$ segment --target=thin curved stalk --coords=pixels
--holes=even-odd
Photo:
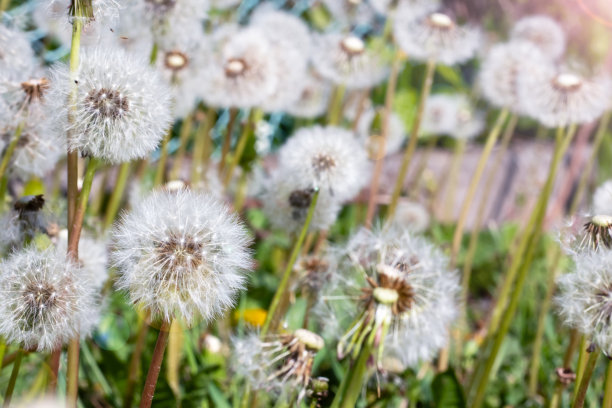
[[[112,193],[107,207],[103,226],[104,230],[108,229],[114,221],[119,209],[120,204],[124,194],[125,189],[130,172],[130,162],[125,162],[120,165],[115,182],[115,186]]]
[[[473,200],[491,152],[497,141],[499,135],[508,115],[508,109],[502,109],[498,115],[496,121],[487,138],[475,171],[473,175],[464,200],[461,209],[456,228],[454,233],[451,252],[451,263],[455,264],[460,248],[466,221]]]
[[[228,167],[224,178],[223,183],[225,190],[229,186],[231,179],[236,168],[240,162],[248,141],[249,140],[254,128],[263,115],[262,111],[258,109],[252,111],[247,122],[243,128],[230,163]]]
[[[168,340],[171,322],[163,321],[159,331],[158,336],[152,357],[144,387],[139,407],[142,408],[150,408],[152,403],[153,398],[163,359]]]
[[[9,381],[5,393],[3,407],[8,408],[10,405],[12,398],[16,382],[20,368],[23,356],[23,350],[20,348],[17,353],[16,358],[14,362]]]
[[[582,408],[584,404],[588,387],[593,373],[595,369],[597,360],[599,356],[599,350],[595,350],[590,353],[586,365],[585,370],[579,384],[578,391],[576,395],[572,404],[572,408]]]
[[[587,343],[586,336],[582,335],[580,340],[578,361],[577,362],[575,386],[572,396],[572,401],[576,399],[579,387],[578,386],[580,383],[586,367],[587,359]]]
[[[270,306],[264,323],[261,330],[261,337],[265,336],[269,332],[275,330],[275,323],[277,320],[277,316],[279,313],[279,306],[286,293],[290,277],[296,260],[300,252],[314,214],[319,194],[319,190],[317,189],[312,197],[305,221],[301,231],[294,245],[289,259],[287,263],[280,283],[274,296]]]
[[[604,386],[604,395],[603,399],[602,408],[612,408],[612,361],[608,361],[606,367]]]
[[[339,124],[341,120],[342,112],[342,104],[346,89],[344,85],[338,85],[334,90],[329,104],[327,121],[328,125],[334,126]]]
[[[369,229],[371,228],[377,205],[377,198],[380,180],[386,155],[386,145],[389,132],[390,116],[392,112],[392,107],[394,99],[402,52],[400,50],[396,50],[393,61],[390,75],[386,90],[384,110],[382,123],[381,142],[376,153],[375,164],[373,175],[370,186],[370,192],[369,196],[365,222],[365,227]]]
[[[186,149],[191,133],[193,125],[193,114],[189,113],[184,119],[182,123],[179,135],[179,144],[178,149],[175,155],[173,164],[170,172],[169,179],[171,180],[175,180],[179,178],[183,161],[185,155]]]
[[[430,93],[434,77],[436,63],[434,59],[427,61],[425,78],[423,83],[416,117],[411,130],[409,142],[403,157],[392,194],[391,202],[387,210],[387,219],[392,219],[396,209],[402,190],[409,166],[417,146],[420,128],[425,105]]]
[[[480,408],[483,402],[489,379],[490,374],[502,344],[508,332],[517,308],[526,278],[535,254],[535,250],[541,235],[542,226],[550,196],[560,163],[575,133],[576,127],[572,125],[564,136],[563,129],[558,129],[557,133],[555,149],[545,185],[519,245],[508,271],[509,276],[516,275],[516,283],[505,312],[502,317],[498,330],[493,330],[496,334],[493,342],[491,351],[487,357],[482,371],[482,375],[478,381],[472,405],[473,408]]]

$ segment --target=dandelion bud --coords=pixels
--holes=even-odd
[[[168,321],[178,317],[191,324],[197,319],[209,321],[215,318],[232,306],[237,292],[245,287],[246,272],[251,266],[250,254],[247,248],[250,242],[245,229],[236,216],[230,213],[225,206],[209,195],[181,189],[176,191],[157,191],[136,204],[132,211],[124,215],[120,224],[115,229],[113,234],[115,246],[113,261],[120,271],[118,287],[127,291],[132,302],[155,317],[160,317]]]
[[[74,104],[69,103],[72,86],[68,66],[63,64],[55,70],[46,101],[49,113],[57,132],[61,134],[71,133],[68,142],[70,149],[79,151],[83,154],[95,157],[111,163],[118,163],[144,157],[156,148],[170,124],[170,93],[157,74],[142,60],[135,59],[121,50],[112,48],[99,48],[84,53],[77,71],[78,91]]]
[[[2,274],[0,274],[0,292],[3,296],[0,300],[0,334],[10,342],[19,343],[23,348],[49,351],[57,349],[79,334],[84,335],[90,330],[97,317],[97,309],[95,305],[95,296],[91,286],[86,278],[80,274],[79,268],[71,263],[64,253],[59,253],[53,248],[42,250],[28,248],[12,254],[2,265]]]

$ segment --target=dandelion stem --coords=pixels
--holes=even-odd
[[[179,144],[170,173],[169,178],[171,180],[175,180],[179,178],[183,161],[185,154],[186,149],[192,129],[193,125],[193,114],[189,113],[184,119],[182,123],[179,135]]]
[[[168,340],[171,323],[164,320],[160,328],[146,379],[140,403],[140,408],[148,408],[151,406],[156,386],[162,363],[165,350]]]
[[[453,238],[451,254],[451,263],[455,266],[457,256],[459,252],[467,217],[478,186],[489,157],[505,122],[508,115],[508,109],[502,109],[498,115],[496,121],[487,138],[475,171],[473,175],[464,200],[460,212]]]
[[[437,138],[433,136],[428,138],[423,154],[421,154],[413,177],[412,176],[409,182],[409,192],[410,190],[414,193],[418,193],[417,189],[420,181],[427,167],[430,157],[436,146],[437,142]],[[439,192],[442,189],[438,189]]]
[[[467,313],[466,309],[468,300],[473,260],[476,253],[478,238],[486,213],[486,209],[492,189],[495,184],[496,179],[501,166],[502,160],[506,153],[513,135],[518,118],[518,115],[512,115],[509,120],[500,144],[500,147],[493,161],[493,167],[486,180],[485,179],[484,193],[480,201],[477,211],[477,216],[471,234],[468,248],[463,265],[462,281],[461,283],[462,291],[460,299],[463,300],[462,304],[461,320],[463,327],[467,328]],[[457,355],[459,360],[462,351],[462,343],[460,338],[457,344]]]
[[[446,182],[446,195],[444,200],[441,201],[445,203],[445,207],[442,212],[450,219],[452,219],[455,206],[456,191],[458,175],[464,155],[467,143],[467,139],[463,138],[456,141],[455,147],[448,174],[445,178]]]
[[[318,188],[313,194],[305,221],[301,231],[294,245],[289,259],[286,265],[281,281],[273,298],[261,330],[261,336],[265,336],[269,332],[275,330],[275,325],[277,321],[277,315],[280,311],[279,306],[286,293],[290,277],[296,260],[300,252],[311,222],[318,199],[319,193]]]
[[[481,376],[478,380],[475,397],[471,406],[475,408],[480,408],[483,402],[489,379],[490,374],[502,344],[513,320],[527,275],[534,257],[536,247],[541,235],[542,226],[549,200],[560,163],[575,133],[576,127],[572,125],[565,135],[561,127],[557,132],[555,148],[548,173],[547,180],[519,244],[508,271],[508,276],[516,276],[516,283],[511,295],[510,300],[497,330],[489,328],[490,333],[496,333],[492,346],[491,351],[486,358],[485,364]]]
[[[260,109],[256,109],[251,112],[249,119],[243,128],[236,147],[234,154],[232,155],[232,159],[227,169],[223,183],[225,190],[228,187],[235,169],[238,165],[241,159],[249,139],[257,122],[262,119],[263,113]]]
[[[0,13],[4,12],[4,11],[8,10],[8,9],[10,5],[10,0],[1,0],[0,3]]]
[[[583,408],[589,383],[595,368],[597,360],[599,356],[599,350],[593,350],[589,355],[586,365],[585,370],[582,376],[579,384],[578,391],[573,401],[572,406],[574,408]]]
[[[386,155],[386,147],[389,130],[390,117],[396,89],[397,80],[402,53],[400,50],[396,50],[393,61],[390,75],[386,90],[384,110],[382,121],[381,141],[376,150],[375,165],[373,176],[371,182],[365,224],[365,228],[371,228],[377,205],[377,198],[380,180]]]
[[[6,342],[3,337],[0,337],[0,371],[1,371],[4,365],[1,363],[3,363],[4,355],[6,351],[7,346]]]
[[[338,85],[334,90],[331,98],[328,110],[328,115],[327,119],[328,125],[335,126],[339,124],[341,119],[342,111],[342,104],[344,96],[346,89],[344,85]]]
[[[21,136],[25,125],[25,121],[21,121],[18,125],[14,134],[2,158],[0,165],[0,178],[3,178],[8,167],[11,158],[17,146],[19,140]]]
[[[214,118],[214,111],[210,108],[205,114],[202,120],[200,121],[196,130],[194,147],[192,160],[191,181],[192,184],[199,184],[202,179],[208,161],[207,158],[210,153],[211,147],[210,132]]]
[[[429,96],[434,77],[436,62],[432,59],[427,62],[425,78],[423,83],[416,117],[413,124],[410,135],[410,139],[402,160],[395,184],[390,204],[387,211],[387,219],[392,219],[396,209],[409,166],[411,164],[412,158],[416,150],[420,128],[426,102]]]
[[[372,345],[367,343],[366,343],[359,353],[358,357],[343,378],[338,391],[330,408],[352,408],[356,406],[356,403],[361,393],[364,379],[366,375],[367,363],[372,352]]]
[[[603,399],[602,408],[612,408],[612,361],[609,360],[607,363],[606,368],[604,386],[604,395]]]
[[[52,351],[49,357],[49,367],[50,365],[49,382],[47,388],[47,392],[51,394],[56,394],[58,376],[59,370],[60,360],[62,351],[59,347]]]
[[[76,211],[71,229],[71,231],[68,242],[68,253],[73,255],[73,259],[78,260],[78,245],[82,228],[84,217],[96,170],[99,166],[99,160],[95,158],[90,158],[87,167],[84,177],[82,187],[78,197]]]
[[[125,162],[120,165],[117,173],[117,177],[115,181],[115,186],[111,195],[106,211],[104,222],[104,230],[108,229],[114,221],[118,211],[125,189],[130,172],[130,162]]]
[[[587,342],[586,338],[583,334],[580,340],[578,361],[577,362],[575,386],[573,391],[572,400],[575,400],[578,392],[578,386],[582,379],[585,369],[587,361]]]
[[[224,169],[226,164],[227,156],[230,152],[232,135],[235,124],[238,114],[238,110],[235,108],[230,108],[229,113],[229,120],[227,125],[226,132],[222,147],[221,158],[218,165],[219,175],[223,174]]]
[[[163,184],[166,169],[166,165],[168,156],[168,145],[170,140],[172,136],[172,128],[171,126],[162,141],[160,148],[160,155],[157,166],[153,186],[157,187]]]
[[[5,394],[3,406],[5,408],[9,408],[12,398],[16,382],[20,368],[23,356],[23,350],[20,348],[17,353],[13,366],[10,377]]]
[[[125,395],[124,394],[123,407],[126,408],[130,408],[133,403],[135,388],[140,375],[142,353],[144,349],[146,337],[149,330],[149,326],[147,323],[147,318],[140,318],[138,332],[133,352],[129,363],[128,376]]]

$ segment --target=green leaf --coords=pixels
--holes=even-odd
[[[231,408],[231,406],[225,397],[223,393],[212,381],[207,384],[208,391],[211,398],[214,403],[214,406],[220,408]]]
[[[449,369],[445,372],[437,375],[432,382],[432,391],[434,402],[436,407],[453,408],[461,408],[466,407],[464,392],[453,370]]]
[[[451,67],[443,65],[438,65],[436,69],[437,73],[448,82],[452,85],[458,88],[465,88],[462,77],[457,70]]]

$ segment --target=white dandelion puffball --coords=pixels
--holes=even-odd
[[[430,242],[408,230],[396,226],[380,231],[361,230],[351,238],[346,246],[338,250],[336,263],[338,267],[329,284],[325,285],[316,312],[325,328],[326,336],[339,338],[338,349],[340,356],[350,354],[355,334],[361,332],[360,328],[349,330],[352,322],[359,322],[365,330],[382,330],[386,326],[389,331],[383,341],[382,357],[393,356],[407,366],[415,367],[421,362],[431,360],[439,350],[447,344],[450,327],[456,318],[458,311],[459,278],[456,272],[449,270],[447,257]]]
[[[17,81],[23,80],[23,77],[28,76],[37,66],[32,48],[30,42],[24,33],[16,29],[10,28],[0,23],[0,82]]]
[[[284,111],[288,107],[292,105],[299,99],[306,84],[307,71],[311,45],[311,37],[307,26],[298,18],[288,13],[271,10],[267,7],[257,10],[251,20],[251,25],[262,30],[271,43],[272,56],[275,60],[277,75],[277,81],[276,88],[272,94],[262,102],[261,108],[266,112]]]
[[[373,47],[369,48],[363,39],[354,35],[344,35],[339,33],[318,34],[314,38],[314,49],[312,59],[313,66],[321,76],[336,84],[343,85],[348,89],[365,89],[370,88],[382,82],[387,76],[389,71],[388,62],[381,54],[382,50]]]
[[[368,183],[370,175],[370,166],[365,148],[357,142],[352,132],[341,128],[330,126],[326,127],[314,126],[298,130],[282,147],[279,151],[279,170],[282,175],[294,174],[304,187],[319,188],[322,196],[328,194],[334,197],[338,202],[344,202],[352,199]]]
[[[462,94],[434,94],[429,97],[426,102],[420,131],[422,135],[428,135],[433,136],[446,135],[458,139],[469,139],[478,135],[484,128],[485,123],[483,114],[475,109],[470,102],[467,96]]]
[[[53,248],[42,250],[30,248],[14,253],[2,263],[2,273],[0,277],[0,334],[10,343],[18,343],[25,349],[35,349],[39,351],[49,351],[56,350],[78,334],[83,335],[90,331],[97,315],[96,297],[89,282],[80,274],[79,268],[68,261],[65,253],[60,254]]]
[[[100,240],[95,239],[87,235],[83,234],[79,240],[78,252],[79,254],[79,262],[81,269],[81,276],[85,276],[96,292],[100,291],[108,279],[108,252],[105,242]],[[68,242],[68,231],[64,229],[59,232],[56,246],[58,253],[66,253]]]
[[[603,114],[610,106],[610,96],[612,89],[612,82],[607,74],[602,73],[588,78],[571,71],[561,69],[551,66],[540,66],[538,70],[534,70],[528,75],[520,75],[518,79],[518,86],[519,98],[524,109],[529,115],[541,122],[545,126],[554,128],[571,124],[578,124],[591,122]]]
[[[429,227],[431,219],[429,212],[424,205],[416,202],[400,201],[394,214],[393,218],[393,222],[397,224],[399,227],[408,229],[416,233],[422,233]]]
[[[384,115],[384,108],[378,108],[376,109],[369,109],[364,112],[360,118],[357,127],[356,133],[359,140],[363,142],[369,154],[370,158],[375,159],[381,157],[382,138]],[[392,154],[399,151],[406,137],[403,121],[398,114],[394,112],[390,112],[388,120],[388,131],[386,137],[384,155]]]
[[[246,108],[258,105],[275,92],[278,84],[278,71],[277,62],[274,56],[274,48],[268,38],[263,31],[255,27],[240,29],[229,27],[222,27],[212,38],[213,43],[211,53],[207,56],[210,60],[202,75],[201,85],[204,99],[207,104],[218,107],[229,107]]]
[[[448,15],[436,12],[430,13],[423,17],[414,19],[411,15],[404,15],[405,10],[399,9],[394,24],[394,37],[399,47],[412,59],[423,61],[433,60],[438,63],[449,65],[459,64],[473,58],[482,41],[481,32],[478,28],[468,25],[460,26]]]
[[[324,347],[324,341],[319,335],[304,329],[298,329],[292,333],[267,336],[263,339],[256,333],[250,333],[243,337],[233,337],[232,342],[233,349],[232,360],[233,370],[241,376],[248,379],[255,389],[263,389],[285,397],[296,396],[298,401],[305,397],[311,381],[311,371],[316,353]]]
[[[245,228],[235,215],[229,212],[225,206],[208,194],[193,192],[185,189],[174,191],[160,190],[154,192],[135,206],[132,211],[123,216],[121,222],[114,230],[113,237],[115,248],[112,257],[120,272],[118,287],[127,291],[132,302],[150,313],[167,321],[179,317],[189,324],[200,319],[211,321],[233,305],[237,292],[245,287],[246,275],[252,263],[249,249],[250,239]]]
[[[608,356],[612,356],[612,252],[607,250],[599,251],[585,251],[574,254],[573,258],[575,266],[574,271],[560,277],[557,282],[560,292],[556,299],[558,310],[566,325],[576,329],[588,337]]]
[[[551,59],[557,59],[564,53],[566,44],[566,37],[561,25],[549,16],[541,15],[535,15],[522,18],[515,24],[511,32],[511,39],[530,42],[534,45],[544,54]]]
[[[266,184],[262,195],[263,209],[274,228],[283,230],[289,233],[296,233],[300,231],[305,223],[309,208],[313,199],[314,191],[309,181],[295,174],[289,173],[278,168],[272,175]],[[341,203],[329,194],[320,194],[317,201],[308,231],[328,230],[336,220],[341,208]]]
[[[61,134],[70,133],[69,148],[114,164],[145,157],[156,148],[170,125],[170,92],[157,73],[144,61],[132,57],[122,50],[114,48],[97,48],[83,53],[77,72],[78,90],[75,103],[69,103],[72,87],[68,65],[64,64],[55,69],[47,97],[45,99],[55,130]],[[68,120],[72,113],[74,120]]]
[[[159,48],[156,64],[158,70],[166,81],[172,92],[173,100],[173,112],[176,117],[182,118],[189,114],[195,107],[197,103],[202,97],[198,81],[206,63],[205,54],[208,40],[201,27],[195,26],[191,32],[190,36],[168,38]]]
[[[309,73],[304,80],[304,86],[300,95],[296,101],[287,108],[287,112],[292,115],[301,118],[314,118],[322,115],[326,112],[329,105],[329,101],[331,92],[331,84],[314,73]]]
[[[370,26],[375,18],[374,10],[368,2],[364,0],[322,0],[322,3],[340,27],[346,27],[358,25],[363,25]]]
[[[397,9],[401,9],[401,15],[406,16],[410,16],[415,19],[423,16],[436,10],[440,7],[440,0],[396,0],[398,1],[390,0],[369,0],[369,3],[377,13],[385,15],[392,11],[392,8],[396,7]]]
[[[612,215],[612,180],[608,180],[598,187],[595,191],[593,197],[593,211],[595,214]]]
[[[527,41],[514,41],[507,43],[495,45],[490,49],[482,61],[478,80],[484,97],[495,106],[508,108],[517,113],[523,112],[518,93],[518,78],[523,75],[528,76],[542,67],[551,63],[537,47]]]

